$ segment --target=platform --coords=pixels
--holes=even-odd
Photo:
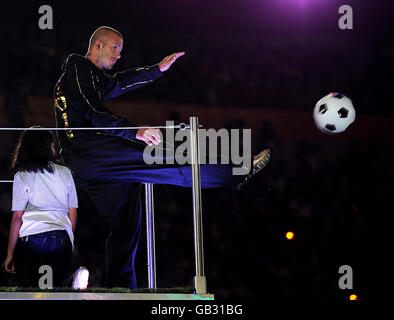
[[[168,293],[106,293],[84,292],[0,292],[0,300],[149,300],[154,301],[173,300],[214,300],[214,294],[190,294]]]
[[[191,301],[196,300],[214,300],[214,294],[194,294],[194,287],[185,287],[163,288],[154,289],[144,288],[131,289],[123,288],[111,288],[89,287],[85,291],[73,290],[69,287],[64,288],[40,290],[39,288],[5,287],[0,287],[0,300],[134,300],[139,301],[143,300],[158,301],[162,301],[166,300],[171,301],[180,300],[187,300]]]

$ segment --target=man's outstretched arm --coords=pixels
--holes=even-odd
[[[148,84],[161,77],[163,72],[167,71],[176,60],[181,56],[185,54],[185,52],[179,52],[170,55],[166,57],[159,63],[155,65],[131,69],[123,72],[119,72],[112,76],[107,75],[107,82],[106,86],[105,99],[109,99],[117,97],[124,93],[138,88]]]

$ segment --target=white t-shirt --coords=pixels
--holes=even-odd
[[[74,181],[70,170],[66,167],[50,162],[54,169],[53,173],[44,170],[44,173],[38,172],[34,172],[20,171],[15,174],[13,185],[12,211],[16,211],[25,210],[22,219],[22,225],[19,232],[19,237],[31,235],[54,230],[66,230],[70,238],[72,245],[74,240],[71,222],[68,215],[68,208],[78,208],[78,201]]]

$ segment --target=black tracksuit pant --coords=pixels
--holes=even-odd
[[[120,287],[137,288],[134,267],[134,261],[141,230],[141,197],[142,183],[168,184],[187,187],[192,187],[191,165],[146,165],[143,160],[143,151],[145,144],[113,136],[98,134],[88,134],[78,144],[64,154],[65,162],[70,165],[74,172],[77,185],[87,191],[103,218],[110,231],[106,244],[107,277],[106,282],[107,287]],[[200,165],[201,188],[213,188],[225,186],[232,188],[238,184],[243,176],[232,176],[232,165]]]

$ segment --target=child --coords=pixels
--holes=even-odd
[[[13,215],[10,230],[7,257],[5,261],[5,271],[17,274],[22,286],[39,287],[39,280],[44,274],[39,272],[39,268],[44,265],[48,265],[52,268],[53,282],[53,287],[65,286],[70,271],[73,245],[73,233],[76,225],[78,204],[75,186],[71,172],[67,167],[55,163],[55,150],[54,137],[51,132],[43,130],[26,130],[22,134],[17,145],[13,159],[11,168],[15,174],[13,186],[12,207]],[[20,254],[13,254],[19,252],[20,247]]]

